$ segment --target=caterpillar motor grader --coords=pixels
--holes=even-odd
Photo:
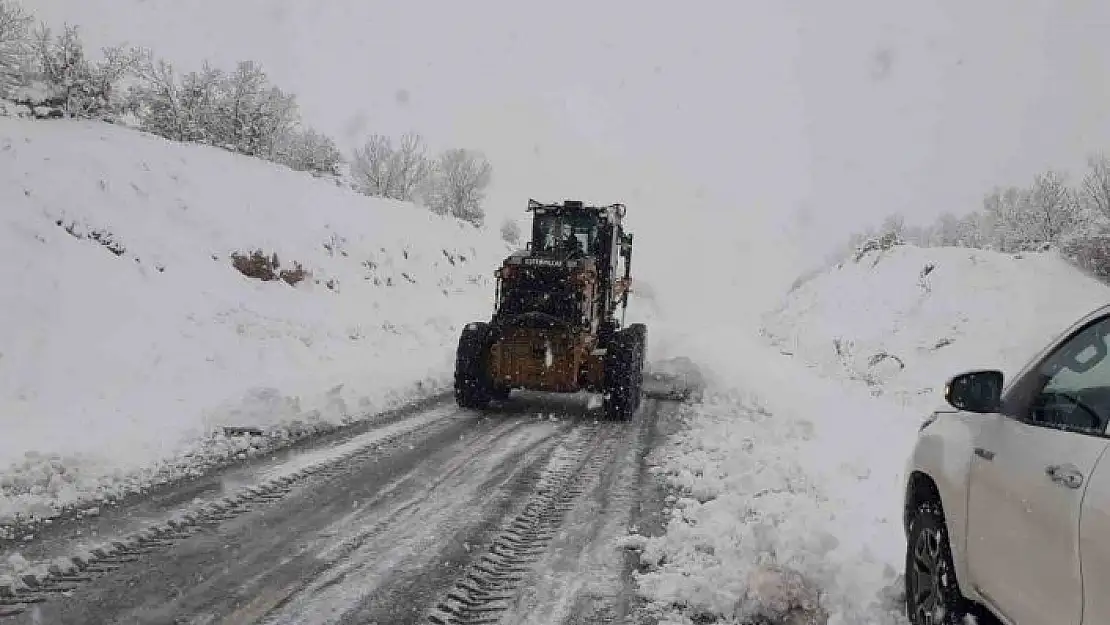
[[[532,235],[525,249],[509,255],[496,271],[495,310],[490,321],[469,323],[462,331],[457,347],[454,382],[455,399],[461,407],[483,409],[495,400],[506,400],[514,389],[559,393],[587,392],[602,394],[605,415],[614,419],[627,419],[638,409],[641,399],[646,343],[646,325],[637,323],[623,327],[631,285],[632,235],[624,230],[625,205],[589,206],[580,201],[567,200],[560,204],[544,204],[530,199],[527,210],[532,216]]]

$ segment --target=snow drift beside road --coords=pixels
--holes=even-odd
[[[1053,254],[1006,255],[967,249],[922,249],[902,245],[822,272],[791,291],[769,316],[760,336],[743,328],[702,328],[671,318],[662,321],[668,351],[685,351],[708,376],[704,401],[683,408],[684,429],[657,452],[654,463],[675,491],[665,536],[631,542],[642,547],[639,586],[667,623],[691,623],[722,616],[743,623],[760,616],[784,623],[792,615],[827,616],[830,625],[905,623],[900,604],[904,547],[901,524],[902,472],[921,420],[941,399],[938,392],[949,374],[976,366],[1000,366],[1010,374],[1076,318],[1107,301],[1110,290],[1073,269]]]
[[[1110,301],[1110,289],[1076,270],[1054,253],[1005,254],[966,248],[922,248],[898,245],[890,250],[870,252],[857,260],[851,258],[799,286],[787,298],[782,307],[767,316],[765,330],[777,346],[818,365],[824,373],[861,379],[883,392],[919,407],[941,399],[933,394],[953,372],[974,367],[995,367],[1013,375],[1046,342],[1086,313]]]
[[[445,388],[461,324],[490,314],[493,269],[508,249],[495,235],[403,203],[370,199],[322,179],[209,147],[175,143],[120,127],[94,122],[38,122],[0,118],[0,271],[6,295],[0,313],[0,519],[31,511],[47,517],[60,505],[98,494],[110,496],[229,453],[249,452],[244,443],[208,438],[210,431],[224,425],[255,426],[288,433],[357,418]],[[302,264],[312,277],[296,286],[247,278],[232,267],[232,252],[276,254],[283,270]]]

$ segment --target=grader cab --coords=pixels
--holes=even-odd
[[[461,407],[484,409],[491,401],[506,399],[514,389],[559,393],[589,392],[602,394],[605,413],[613,419],[627,419],[640,405],[646,344],[646,326],[636,323],[623,327],[631,285],[632,235],[624,230],[625,205],[591,206],[570,199],[561,204],[543,204],[531,199],[527,208],[533,217],[532,237],[525,250],[510,255],[496,272],[495,311],[490,321],[469,323],[463,330],[458,344],[454,384],[456,401]]]

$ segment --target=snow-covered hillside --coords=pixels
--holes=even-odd
[[[48,516],[53,508],[92,495],[126,491],[241,450],[211,433],[223,426],[256,426],[286,433],[357,418],[445,388],[461,323],[488,316],[492,298],[491,272],[507,250],[494,231],[481,231],[406,204],[365,198],[326,180],[213,148],[173,143],[120,127],[94,122],[33,122],[0,117],[0,279],[5,284],[0,317],[0,519],[28,511]],[[279,270],[295,270],[298,262],[312,275],[296,285],[250,278],[235,269],[231,254],[257,251],[278,257]]]
[[[963,248],[925,248],[898,246],[849,259],[793,290],[782,307],[766,316],[766,334],[784,351],[796,354],[835,375],[845,374],[875,386],[876,392],[891,393],[916,405],[937,400],[933,393],[953,372],[977,366],[998,367],[1011,374],[1048,340],[1083,314],[1110,301],[1110,288],[1081,274],[1054,253],[1006,254]]]
[[[829,625],[905,623],[900,604],[904,546],[901,523],[902,471],[920,422],[939,400],[945,378],[961,369],[994,365],[1013,372],[1055,335],[1081,315],[1110,300],[1110,289],[1083,275],[1052,254],[1013,256],[968,249],[923,249],[899,245],[823,271],[792,290],[758,333],[743,327],[703,327],[670,333],[664,346],[691,356],[709,382],[702,402],[683,408],[684,428],[656,453],[655,462],[675,491],[668,503],[669,519],[664,537],[631,541],[641,549],[640,591],[673,623],[704,622],[710,615],[748,621],[760,616],[787,623],[790,615],[827,613]]]

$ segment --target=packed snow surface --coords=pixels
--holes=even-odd
[[[408,204],[367,198],[330,181],[215,148],[177,143],[105,123],[68,121],[37,122],[0,117],[0,276],[6,292],[0,314],[0,522],[17,514],[52,515],[60,507],[90,497],[112,497],[191,470],[220,458],[257,451],[260,443],[222,437],[223,425],[260,428],[271,441],[363,417],[446,388],[459,328],[468,321],[488,317],[493,289],[491,273],[508,249],[492,230],[480,230]],[[281,271],[301,266],[312,274],[296,285],[250,278],[233,267],[231,255],[256,250],[277,258]]]
[[[734,624],[762,616],[778,623],[804,617],[827,618],[829,624],[905,623],[901,603],[904,541],[901,524],[902,472],[921,420],[942,400],[937,392],[952,372],[987,365],[1013,373],[1049,340],[1082,315],[1107,302],[1110,290],[1076,271],[1053,254],[1006,255],[970,249],[927,249],[899,246],[827,269],[794,288],[757,333],[735,328],[703,328],[671,318],[657,324],[667,335],[661,349],[685,353],[703,372],[707,385],[703,400],[683,407],[683,429],[658,451],[653,463],[674,491],[668,501],[669,520],[664,536],[629,541],[641,552],[640,590],[669,623],[691,623],[712,616]]]

